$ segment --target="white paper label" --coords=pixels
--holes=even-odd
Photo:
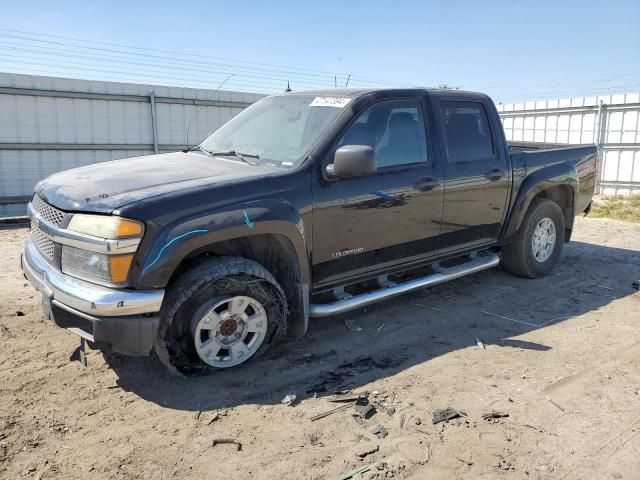
[[[342,108],[346,106],[351,100],[350,98],[342,97],[315,97],[313,101],[310,104],[310,106],[315,107],[333,107]]]

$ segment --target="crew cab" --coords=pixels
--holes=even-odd
[[[46,317],[100,348],[130,355],[156,354],[169,368],[189,372],[231,367],[258,356],[287,336],[305,334],[310,317],[326,317],[359,308],[377,301],[497,266],[522,277],[535,278],[548,274],[559,259],[563,244],[571,238],[575,215],[588,211],[600,166],[595,145],[547,149],[524,144],[511,148],[506,141],[499,116],[491,99],[480,93],[433,89],[336,89],[321,91],[294,92],[265,97],[240,113],[196,146],[185,151],[105,162],[54,174],[37,185],[29,209],[32,230],[20,262],[26,277],[41,294]]]

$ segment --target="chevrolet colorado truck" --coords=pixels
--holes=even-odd
[[[41,294],[45,315],[94,346],[128,355],[156,354],[170,368],[184,372],[207,371],[239,365],[266,352],[287,335],[304,335],[310,317],[327,317],[410,291],[441,283],[502,264],[508,272],[534,279],[549,274],[570,238],[576,214],[588,213],[600,168],[596,146],[544,149],[531,145],[508,146],[496,108],[488,96],[477,93],[431,89],[334,89],[267,96],[243,111],[195,147],[185,151],[104,162],[55,174],[37,184],[29,209],[32,229],[20,262],[25,276]]]

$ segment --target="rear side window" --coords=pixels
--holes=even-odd
[[[482,104],[475,102],[464,102],[449,101],[440,103],[443,119],[448,157],[451,162],[463,162],[488,159],[495,156],[495,151],[488,119],[486,112]]]

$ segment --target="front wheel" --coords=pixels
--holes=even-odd
[[[548,199],[537,198],[533,200],[531,205],[513,241],[502,248],[502,264],[507,271],[516,275],[528,278],[537,278],[547,275],[555,266],[560,256],[564,237],[564,215],[558,204]]]
[[[235,257],[208,259],[184,273],[170,286],[161,311],[161,326],[155,349],[159,358],[172,369],[188,374],[205,372],[209,370],[234,367],[262,354],[287,334],[287,304],[285,294],[272,275],[262,266],[251,260]]]

